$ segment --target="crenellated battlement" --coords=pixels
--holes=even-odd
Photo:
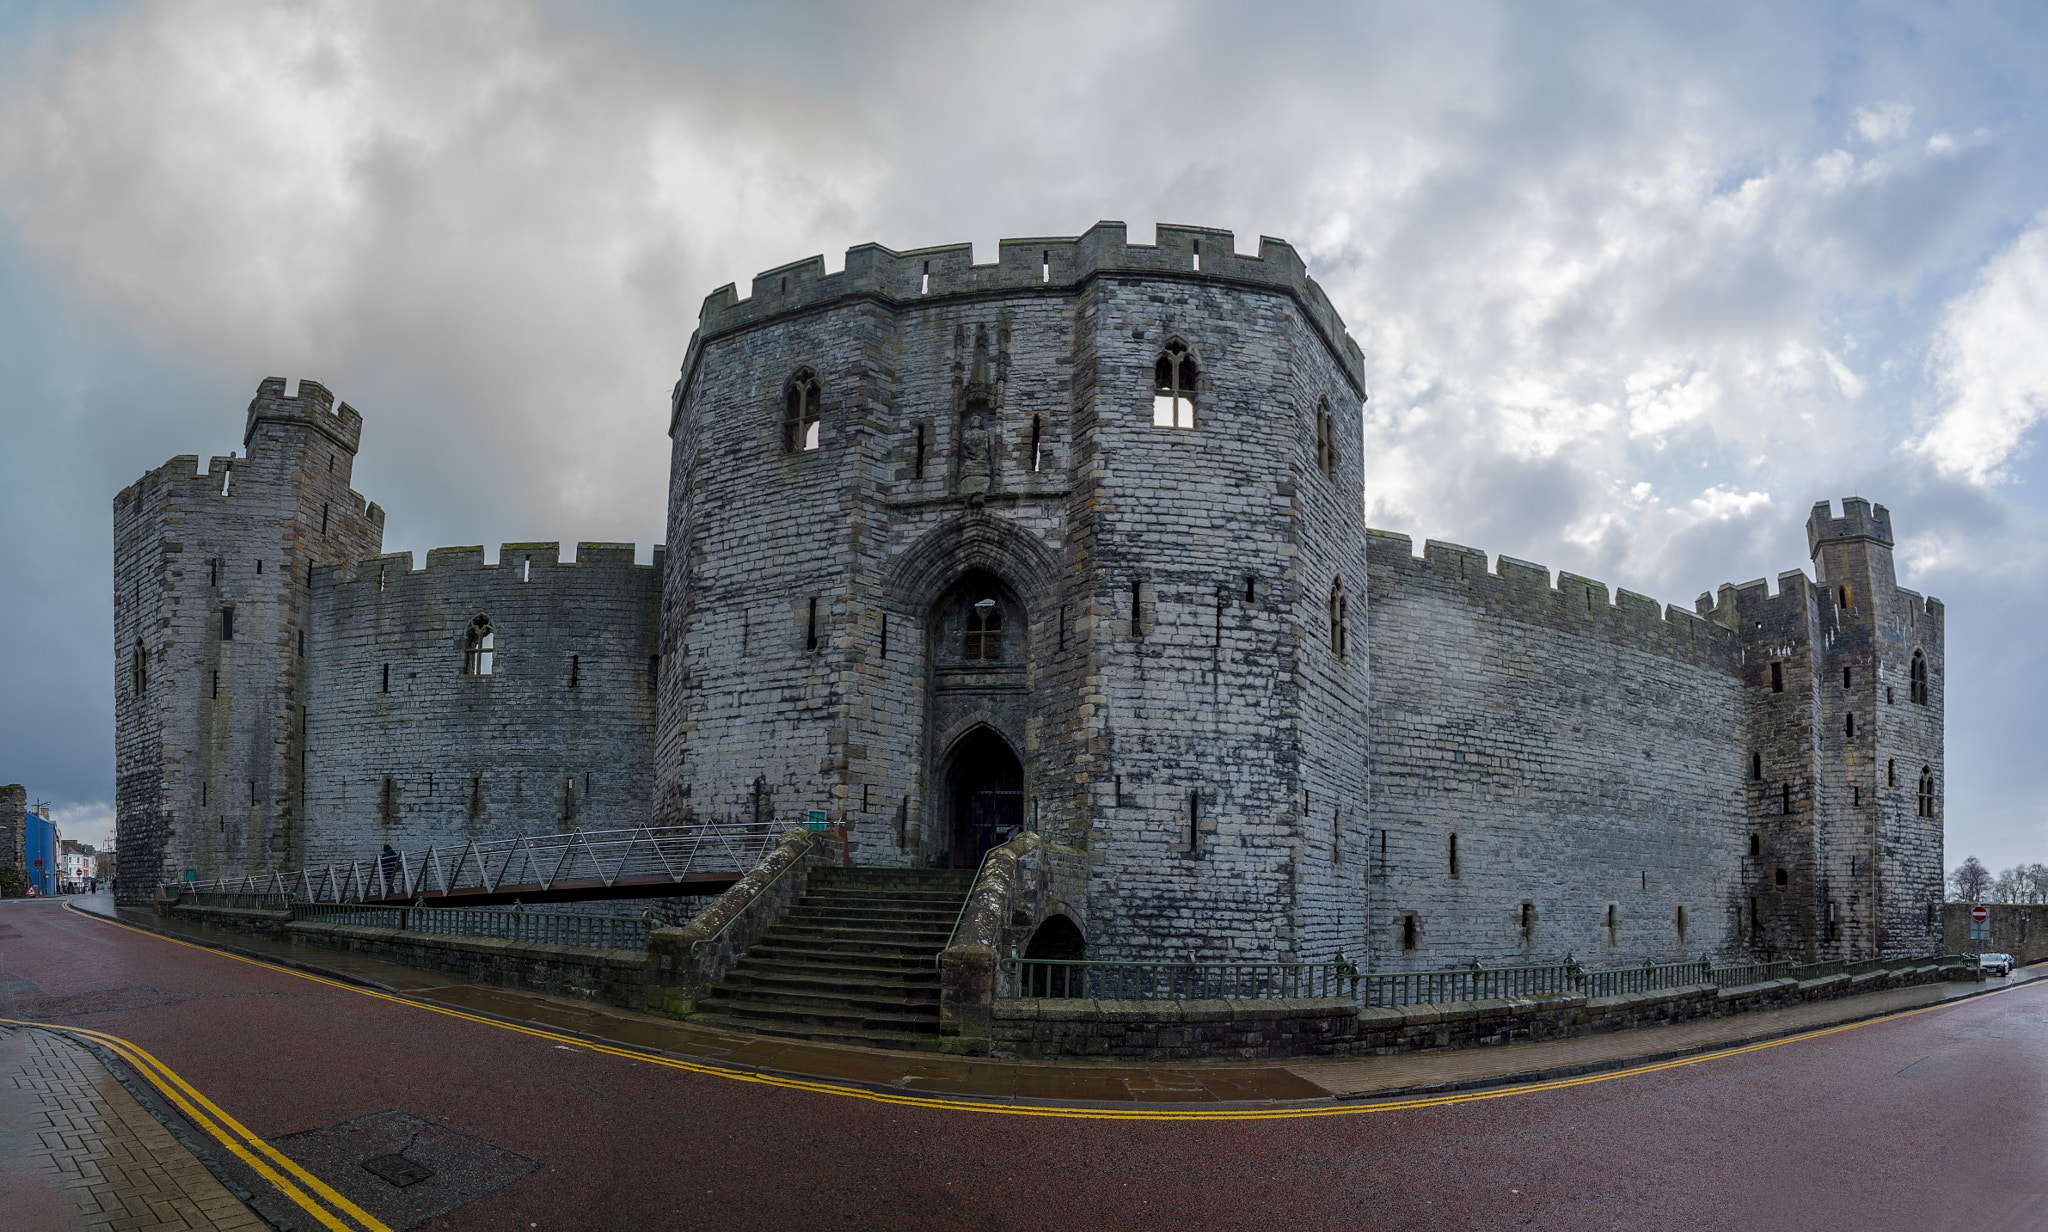
[[[1499,555],[1490,570],[1484,551],[1435,540],[1426,541],[1421,557],[1414,556],[1409,535],[1368,528],[1369,588],[1383,595],[1389,586],[1424,585],[1446,593],[1463,593],[1491,614],[1565,631],[1627,641],[1640,648],[1646,642],[1667,652],[1695,658],[1711,652],[1728,637],[1728,630],[1693,612],[1623,589],[1615,589],[1610,603],[1607,584],[1561,571],[1554,586],[1547,566]]]
[[[1135,274],[1164,279],[1259,286],[1290,294],[1320,331],[1361,393],[1364,389],[1363,355],[1341,318],[1292,246],[1282,239],[1262,236],[1257,257],[1236,253],[1232,231],[1160,223],[1152,246],[1129,243],[1124,223],[1103,220],[1078,237],[1036,237],[999,240],[996,261],[976,265],[971,244],[955,244],[898,252],[873,243],[848,249],[843,271],[828,274],[818,255],[759,273],[752,281],[748,298],[739,298],[734,283],[717,288],[703,302],[694,348],[710,338],[790,313],[812,309],[852,297],[877,297],[896,305],[961,296],[1028,293],[1069,293],[1099,275]]]
[[[1816,554],[1824,543],[1867,540],[1889,548],[1895,546],[1888,509],[1881,505],[1874,506],[1857,496],[1842,499],[1843,515],[1839,518],[1832,516],[1832,503],[1825,500],[1816,503],[1808,519],[1807,528],[1810,552]]]
[[[244,440],[245,448],[251,445],[261,423],[276,422],[313,426],[353,456],[359,447],[362,423],[361,415],[346,403],[336,406],[333,394],[317,381],[300,379],[296,396],[286,396],[287,378],[271,377],[263,379],[248,408]]]
[[[503,543],[496,564],[486,563],[483,545],[448,546],[429,550],[423,565],[415,569],[413,552],[401,551],[363,558],[347,566],[328,566],[317,572],[330,576],[337,588],[355,588],[355,592],[388,593],[407,580],[474,571],[499,577],[506,570],[519,574],[522,581],[540,582],[568,574],[555,571],[571,571],[587,577],[594,571],[659,575],[664,563],[665,546],[655,546],[651,565],[635,564],[636,544],[582,541],[576,545],[576,560],[562,561],[559,541]]]

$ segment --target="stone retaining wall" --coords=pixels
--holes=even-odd
[[[1300,1056],[1381,1055],[1437,1049],[1454,1049],[1583,1036],[1745,1013],[1953,979],[1979,979],[1976,970],[1933,962],[1857,976],[1839,975],[1801,981],[1788,978],[1735,988],[1693,985],[1647,993],[1597,997],[1561,995],[1359,1009],[1347,998],[1216,1001],[1135,1001],[1017,998],[997,999],[992,1007],[991,1043],[994,1054],[1029,1059],[1088,1057],[1122,1060],[1221,1058],[1260,1059]]]
[[[326,951],[355,954],[482,983],[600,1001],[625,1008],[660,1012],[667,998],[644,951],[560,945],[292,920],[287,911],[171,904],[165,911],[174,917],[246,933],[299,942]]]

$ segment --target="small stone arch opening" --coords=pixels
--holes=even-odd
[[[1027,997],[1062,997],[1082,995],[1080,973],[1055,964],[1083,960],[1086,956],[1085,937],[1078,925],[1064,914],[1056,914],[1049,917],[1035,929],[1023,953],[1024,964],[1015,994]]]

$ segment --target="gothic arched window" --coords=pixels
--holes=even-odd
[[[1928,705],[1928,684],[1926,659],[1923,653],[1917,650],[1913,654],[1910,669],[1910,699],[1914,704]]]
[[[1333,654],[1340,658],[1346,657],[1348,650],[1348,602],[1341,579],[1333,583],[1330,594],[1328,611],[1330,634],[1330,646]]]
[[[964,658],[976,661],[998,661],[1002,659],[1002,609],[995,599],[984,597],[968,608],[963,648]]]
[[[1316,466],[1325,477],[1334,481],[1337,475],[1339,460],[1339,448],[1328,398],[1319,401],[1316,413]]]
[[[1155,364],[1154,426],[1186,428],[1194,428],[1194,398],[1199,376],[1196,362],[1182,341],[1175,339],[1168,343]]]
[[[1932,818],[1936,816],[1936,803],[1934,777],[1930,767],[1924,767],[1918,783],[1918,815],[1923,818]]]
[[[495,650],[495,637],[492,623],[487,615],[479,615],[472,622],[467,632],[464,666],[464,673],[468,675],[491,675],[493,671]]]
[[[816,372],[806,367],[795,374],[785,389],[782,428],[784,452],[792,453],[816,450],[821,444],[820,385]]]

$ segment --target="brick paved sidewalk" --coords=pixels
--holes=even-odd
[[[10,1227],[56,1231],[111,1229],[120,1232],[183,1232],[203,1229],[266,1232],[269,1226],[239,1201],[83,1047],[43,1030],[0,1027],[0,1148],[0,1219]]]

